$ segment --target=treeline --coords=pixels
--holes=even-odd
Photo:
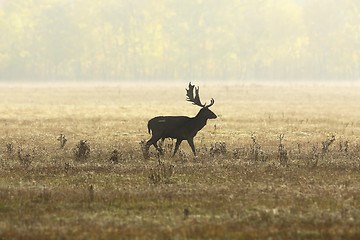
[[[1,0],[0,5],[0,79],[69,80],[94,79],[100,80],[133,79],[253,79],[339,79],[343,80],[358,79],[360,75],[359,61],[360,53],[360,2],[356,0],[225,0],[84,0]]]

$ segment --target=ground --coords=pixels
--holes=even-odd
[[[157,115],[178,115],[195,116],[200,108],[185,101],[185,88],[188,83],[96,84],[89,84],[15,85],[3,84],[0,89],[0,234],[0,239],[113,239],[125,238],[148,239],[270,239],[329,239],[360,238],[360,108],[360,87],[356,85],[294,84],[267,84],[199,83],[202,102],[215,98],[215,104],[210,108],[219,116],[199,132],[194,141],[199,156],[193,157],[189,146],[184,142],[175,158],[170,158],[174,143],[168,139],[162,144],[166,154],[160,157],[152,146],[149,161],[143,158],[142,143],[151,137],[147,131],[147,121]],[[65,135],[66,140],[61,147],[60,134]]]

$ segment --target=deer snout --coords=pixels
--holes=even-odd
[[[212,116],[211,114],[210,119],[216,119],[217,117],[218,116],[214,113],[212,113]]]

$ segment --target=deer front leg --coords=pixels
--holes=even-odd
[[[173,158],[178,149],[182,141],[183,140],[177,139],[175,146],[174,152],[172,156]]]
[[[187,139],[188,143],[190,146],[193,152],[194,156],[196,156],[196,153],[194,144],[193,139],[188,139],[188,141]]]

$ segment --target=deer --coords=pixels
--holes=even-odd
[[[186,140],[191,148],[194,155],[196,158],[196,153],[194,144],[193,139],[202,128],[206,125],[208,120],[217,118],[216,114],[209,109],[214,103],[214,99],[212,97],[209,105],[203,104],[201,102],[199,94],[199,87],[195,87],[190,81],[188,88],[190,89],[185,89],[186,93],[187,101],[191,102],[194,105],[201,107],[200,111],[198,113],[195,117],[179,116],[158,116],[153,118],[148,121],[148,132],[152,134],[151,138],[146,142],[145,149],[148,158],[148,152],[151,145],[153,145],[159,152],[162,156],[163,152],[162,149],[156,144],[161,138],[163,142],[165,138],[169,138],[176,139],[175,148],[172,157],[174,157],[182,141]],[[194,94],[194,89],[195,91],[195,97]]]

